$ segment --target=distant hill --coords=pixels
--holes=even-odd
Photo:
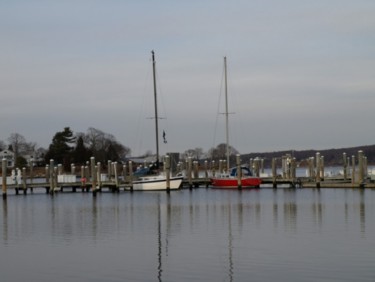
[[[316,153],[319,152],[321,156],[324,156],[324,160],[325,166],[331,166],[335,165],[338,166],[343,164],[343,153],[345,152],[347,156],[351,158],[353,154],[356,158],[356,163],[358,160],[358,151],[362,150],[367,158],[368,165],[375,165],[375,145],[367,145],[365,146],[354,147],[348,148],[335,149],[317,150],[303,150],[299,151],[295,150],[281,151],[273,152],[257,153],[253,153],[245,154],[241,155],[242,160],[248,160],[251,158],[255,158],[257,157],[264,158],[264,163],[265,167],[270,167],[272,158],[280,158],[286,154],[290,154],[295,157],[297,161],[304,165],[306,160],[311,157],[315,157]]]

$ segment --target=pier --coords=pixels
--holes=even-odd
[[[104,190],[112,192],[127,191],[132,191],[132,182],[135,177],[133,173],[133,165],[131,161],[127,164],[122,165],[115,162],[108,161],[106,171],[102,172],[102,164],[96,163],[93,157],[85,165],[80,167],[80,173],[72,163],[70,173],[63,172],[61,164],[55,165],[52,159],[48,165],[46,165],[43,177],[32,174],[34,169],[30,168],[27,175],[25,168],[13,170],[14,174],[8,176],[6,172],[8,171],[6,160],[2,159],[2,197],[6,199],[8,191],[12,190],[17,195],[31,193],[36,189],[44,189],[46,193],[53,194],[59,192],[91,192],[95,195]],[[307,160],[306,176],[296,176],[297,160],[288,155],[272,160],[271,175],[264,175],[263,161],[259,159],[253,159],[248,163],[256,176],[261,178],[262,182],[259,188],[329,188],[357,188],[361,189],[370,188],[375,189],[375,176],[367,174],[367,159],[362,151],[358,151],[358,156],[347,157],[345,153],[343,154],[342,175],[325,176],[324,157],[318,153]],[[203,187],[210,188],[210,177],[227,169],[225,161],[221,162],[216,166],[214,160],[210,165],[205,161],[203,167],[199,167],[199,163],[189,158],[184,166],[185,176],[181,187],[190,189]],[[183,165],[179,165],[178,169],[181,173]]]

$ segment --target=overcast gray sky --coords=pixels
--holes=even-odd
[[[182,152],[199,146],[205,151],[225,141],[223,110],[222,89],[223,57],[228,57],[228,86],[230,117],[230,144],[242,153],[296,149],[326,149],[375,144],[375,0],[256,0],[198,0],[185,1],[107,0],[0,0],[0,139],[6,141],[11,133],[20,133],[30,142],[37,142],[39,146],[48,147],[54,134],[68,125],[75,132],[85,132],[90,126],[114,135],[118,141],[132,149],[132,155],[142,154],[148,150],[155,151],[153,121],[146,118],[153,116],[151,49],[156,53],[160,116],[166,117],[160,121],[160,131],[166,130],[168,143],[161,145],[161,154],[170,151]]]

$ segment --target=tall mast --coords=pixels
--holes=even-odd
[[[154,95],[154,101],[155,117],[154,115],[155,121],[155,128],[156,146],[156,160],[157,168],[159,168],[159,148],[158,129],[158,119],[157,100],[157,96],[156,77],[156,65],[154,52],[152,49],[152,53],[153,71],[153,77]]]
[[[228,109],[228,104],[227,85],[227,61],[225,56],[224,59],[224,66],[225,84],[225,109],[226,127],[226,156],[227,166],[229,169],[229,157],[230,153],[229,150],[229,121],[228,114],[229,116]]]

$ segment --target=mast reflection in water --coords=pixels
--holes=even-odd
[[[275,280],[290,281],[375,281],[375,191],[354,189],[271,189],[228,191],[201,188],[190,190],[173,191],[169,194],[162,192],[122,192],[118,194],[102,193],[94,197],[88,193],[63,193],[52,196],[37,192],[26,196],[8,195],[7,201],[1,201],[0,276],[1,281],[147,281],[271,281]]]

